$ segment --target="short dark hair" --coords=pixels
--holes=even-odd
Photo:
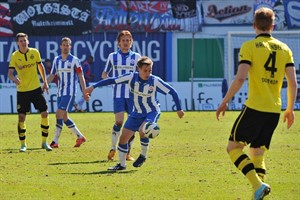
[[[26,37],[24,38],[28,39],[28,35],[25,33],[17,33],[16,36],[16,40],[17,42],[20,37]]]

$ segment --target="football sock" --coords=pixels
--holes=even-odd
[[[120,144],[119,142],[118,147],[118,149],[119,161],[121,165],[121,166],[125,167],[126,165],[126,156],[128,152],[128,143],[124,144]]]
[[[237,148],[230,151],[229,154],[230,157],[235,166],[245,175],[252,185],[253,189],[256,190],[262,185],[262,181],[259,178],[255,170],[254,165],[249,157],[244,153],[242,149],[238,148]]]
[[[115,124],[112,129],[112,144],[111,149],[114,149],[115,151],[116,147],[120,134],[121,126],[118,126]]]
[[[134,141],[135,135],[134,135],[129,139],[128,143],[129,147],[128,154],[129,154],[132,147]]]
[[[63,126],[63,119],[57,119],[56,122],[56,128],[55,135],[53,140],[55,143],[59,143],[58,142]]]
[[[26,126],[25,122],[19,122],[18,125],[18,131],[19,139],[22,145],[25,144],[26,144]]]
[[[261,156],[252,156],[251,159],[253,163],[257,174],[261,180],[262,181],[264,182],[265,180],[266,173],[266,169],[264,160],[264,156],[260,155]]]
[[[45,117],[47,118],[41,118],[41,125],[42,139],[42,143],[46,143],[48,135],[49,125],[49,117]]]
[[[149,140],[150,142],[149,138],[142,138],[140,139],[141,147],[141,154],[145,157],[147,158],[147,154],[149,149]]]
[[[84,136],[82,134],[76,126],[74,122],[69,118],[68,117],[67,121],[64,122],[67,127],[71,130],[71,132],[77,136],[77,138],[80,138]]]

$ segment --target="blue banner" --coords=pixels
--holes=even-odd
[[[300,0],[290,0],[288,1],[283,1],[286,13],[286,18],[287,24],[289,29],[299,29],[300,27]]]
[[[80,36],[69,36],[72,40],[72,48],[71,52],[83,62],[89,55],[93,56],[95,60],[91,67],[91,72],[94,76],[93,81],[97,81],[101,79],[101,74],[105,66],[108,55],[112,52],[117,50],[117,41],[116,43],[117,33],[95,33],[97,34],[92,34]],[[153,74],[160,76],[162,79],[166,79],[166,43],[165,45],[166,37],[166,33],[153,33],[149,34],[145,33],[133,33],[133,39],[134,41],[132,50],[149,57],[154,61]],[[29,36],[30,46],[39,49],[41,56],[43,60],[48,59],[53,60],[55,56],[60,55],[60,44],[61,36]],[[6,83],[10,82],[7,77],[8,67],[10,59],[11,53],[18,49],[15,38],[11,37],[3,38],[5,37],[0,37],[0,83]]]

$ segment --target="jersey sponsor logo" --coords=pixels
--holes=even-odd
[[[146,97],[151,97],[153,93],[154,92],[149,93],[148,91],[148,94],[142,93],[144,92],[135,91],[135,90],[131,88],[130,91],[130,92],[139,96]]]
[[[127,70],[135,71],[135,66],[131,66],[121,65],[114,65],[114,69],[118,69]]]

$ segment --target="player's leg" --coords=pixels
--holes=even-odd
[[[247,107],[244,107],[242,111],[236,120],[234,124],[232,129],[227,147],[227,151],[229,155],[231,160],[234,164],[244,175],[248,179],[251,184],[254,191],[262,191],[259,193],[266,191],[270,188],[267,184],[263,183],[256,172],[253,162],[243,150],[244,146],[253,142],[258,138],[261,133],[262,127],[265,126],[265,122],[261,115],[261,113]]]
[[[257,174],[263,183],[264,181],[265,183],[266,169],[264,158],[264,152],[265,150],[261,148],[254,148],[250,148],[250,152],[249,156],[253,163]],[[257,150],[259,149],[259,151]]]
[[[29,92],[17,92],[17,102],[18,120],[18,132],[19,138],[21,145],[20,152],[24,152],[27,150],[26,139],[26,113],[30,111],[30,103]]]
[[[129,138],[128,145],[128,153],[126,157],[126,160],[129,161],[133,161],[135,160],[131,155],[130,153],[132,148],[135,136],[135,135],[134,133],[130,139]],[[129,98],[125,98],[124,101],[125,99],[125,109],[127,113],[128,116],[133,110],[133,100]]]
[[[62,101],[62,97],[58,97],[57,99],[57,103],[56,118],[56,127],[53,140],[52,141],[50,145],[53,148],[58,148],[59,146],[59,140],[63,126],[63,120],[64,112],[65,112],[62,108],[63,106]]]
[[[119,161],[120,163],[115,166],[109,168],[108,170],[116,171],[118,170],[122,170],[126,169],[126,156],[128,152],[128,142],[130,138],[131,138],[135,131],[137,131],[139,127],[142,123],[143,122],[143,118],[134,118],[129,116],[122,130],[122,133],[120,137],[118,147]]]
[[[26,137],[26,121],[25,123],[26,117],[26,113],[19,113],[18,116],[18,132],[19,138],[21,145],[20,152],[25,152],[27,150]]]
[[[160,113],[156,112],[149,112],[147,116],[143,121],[139,127],[138,129],[140,136],[141,152],[139,156],[135,162],[133,164],[134,167],[140,167],[143,165],[147,158],[148,157],[149,145],[150,140],[144,136],[143,130],[142,130],[144,125],[146,122],[150,122],[157,123],[160,116]]]
[[[39,88],[36,90],[32,91],[32,93],[34,93],[32,97],[32,103],[33,103],[35,108],[40,111],[41,115],[41,126],[40,124],[41,130],[42,144],[42,148],[46,149],[46,151],[52,151],[52,148],[48,145],[47,140],[49,133],[49,125],[48,108],[47,103],[45,98],[43,94],[43,91]]]
[[[64,102],[68,102],[66,107],[66,111],[64,113],[63,117],[65,125],[66,125],[73,134],[77,137],[76,142],[74,146],[75,147],[80,147],[82,143],[84,143],[86,140],[85,136],[82,134],[74,122],[73,120],[68,117],[68,112],[70,112],[72,108],[71,104],[72,105],[73,105],[75,98],[74,96],[63,96]]]
[[[114,160],[114,159],[116,152],[116,146],[118,142],[120,134],[124,119],[124,113],[125,109],[124,104],[124,100],[119,98],[114,98],[113,102],[115,118],[115,122],[112,128],[111,135],[111,147],[107,157],[109,161],[110,160]]]

